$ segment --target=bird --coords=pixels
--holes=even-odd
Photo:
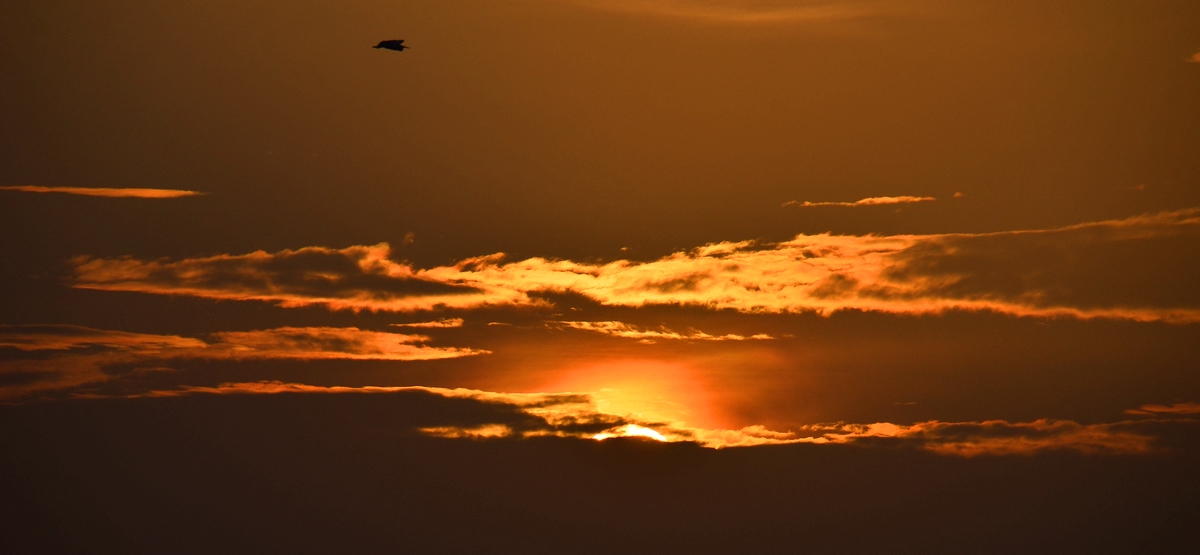
[[[380,42],[372,48],[378,49],[381,48],[403,52],[402,51],[410,47],[403,45],[404,40],[385,40]]]

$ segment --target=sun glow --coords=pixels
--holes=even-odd
[[[604,413],[629,417],[645,422],[657,422],[705,427],[722,427],[724,423],[715,407],[708,385],[697,370],[684,364],[644,360],[619,360],[574,368],[563,373],[556,380],[541,387],[539,391],[552,391],[586,393],[590,396],[597,410]]]
[[[660,433],[652,429],[634,424],[629,424],[613,431],[596,434],[592,439],[601,440],[608,439],[614,437],[643,437],[663,442],[669,441]]]

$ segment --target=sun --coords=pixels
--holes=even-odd
[[[594,435],[592,439],[602,440],[614,437],[643,437],[667,443],[668,439],[660,433],[652,429],[634,424],[629,424],[616,429],[614,432],[604,432]]]
[[[681,363],[634,359],[630,360],[609,361],[572,368],[565,371],[539,389],[545,391],[577,392],[589,394],[597,410],[604,413],[631,418],[644,422],[659,422],[677,425],[711,427],[723,424],[716,411],[707,383],[696,369]],[[640,435],[657,439],[664,439],[658,432],[642,426],[631,425],[622,435]]]

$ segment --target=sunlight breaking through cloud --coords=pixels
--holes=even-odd
[[[875,441],[908,445],[939,454],[961,457],[1027,455],[1048,450],[1065,450],[1096,454],[1148,453],[1157,449],[1152,426],[1164,424],[1195,428],[1200,422],[1192,419],[1123,421],[1114,423],[1082,424],[1067,420],[1041,419],[1024,423],[995,420],[976,422],[927,421],[906,425],[883,422],[868,424],[829,423],[803,426],[795,431],[773,431],[758,425],[735,429],[710,429],[690,427],[670,422],[650,422],[598,411],[587,393],[499,393],[476,390],[423,387],[329,387],[279,382],[225,383],[217,387],[184,387],[177,390],[157,391],[142,396],[161,397],[200,394],[378,394],[419,391],[441,396],[509,406],[534,420],[520,418],[505,422],[483,422],[467,426],[430,426],[418,431],[435,437],[482,439],[552,436],[602,440],[619,437],[645,438],[665,442],[691,442],[714,449],[798,443],[819,444],[843,444]]]

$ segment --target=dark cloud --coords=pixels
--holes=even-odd
[[[441,426],[475,428],[496,422],[531,430],[547,426],[513,405],[411,390],[377,395],[194,395],[168,398],[104,399],[0,407],[0,515],[0,546],[7,552],[68,553],[100,549],[123,553],[192,552],[386,553],[409,552],[633,553],[844,552],[961,553],[965,544],[978,553],[1187,553],[1199,540],[1195,500],[1200,488],[1193,456],[1162,454],[1108,457],[1053,450],[1020,457],[946,457],[894,443],[888,448],[854,445],[779,445],[745,449],[701,450],[691,444],[617,439],[602,442],[559,437],[501,438],[473,441],[431,438],[418,430]]]
[[[418,432],[446,438],[479,438],[555,436],[602,440],[617,437],[643,437],[669,442],[691,442],[714,449],[804,443],[831,445],[853,443],[906,445],[945,455],[968,457],[987,455],[1028,455],[1045,451],[1065,450],[1091,454],[1148,454],[1167,447],[1156,443],[1156,434],[1164,429],[1200,431],[1200,420],[1185,419],[1126,421],[1113,423],[1083,424],[1066,420],[1043,419],[1030,422],[985,421],[981,422],[920,422],[909,425],[888,423],[858,424],[837,423],[802,426],[794,432],[773,431],[758,425],[735,430],[698,428],[674,422],[656,422],[600,411],[590,394],[512,394],[473,390],[418,387],[330,387],[272,381],[223,384],[217,387],[187,387],[144,394],[149,397],[169,397],[203,395],[396,395],[416,391],[456,399],[469,399],[513,410],[503,414],[520,417],[463,423],[444,422],[418,428]]]

